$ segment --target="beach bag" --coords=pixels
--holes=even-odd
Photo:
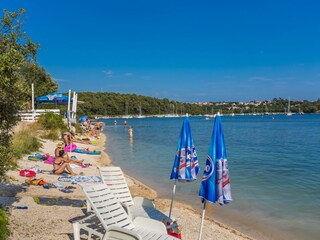
[[[35,177],[36,176],[36,172],[35,172],[31,170],[25,170],[27,169],[23,170],[22,170],[19,172],[20,176],[29,177]]]
[[[30,185],[35,185],[35,186],[39,185],[41,186],[47,184],[46,181],[45,182],[43,178],[39,178],[41,179],[32,179],[26,180],[24,181]]]

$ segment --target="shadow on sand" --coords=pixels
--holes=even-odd
[[[12,184],[11,182],[1,182],[0,185],[0,207],[7,209],[11,207],[14,202],[18,202],[20,198],[18,197],[16,197],[18,193],[22,192],[26,192],[26,187],[19,185]]]

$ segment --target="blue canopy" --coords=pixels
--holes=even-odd
[[[191,181],[195,180],[199,170],[198,160],[192,136],[191,129],[188,116],[184,118],[183,124],[178,142],[175,159],[171,173],[170,179],[177,179],[180,181]]]
[[[64,103],[68,102],[68,96],[64,96],[63,94],[55,92],[42,96],[36,98],[36,102],[43,102],[60,103]],[[71,97],[70,101],[73,102],[73,100]]]
[[[81,116],[80,118],[79,116],[78,122],[80,123],[84,122],[88,119],[90,118],[87,116]]]
[[[203,176],[199,193],[199,196],[204,200],[214,203],[218,202],[221,205],[228,203],[232,201],[231,192],[229,171],[228,166],[227,159],[226,148],[224,140],[224,135],[220,117],[218,114],[215,119],[211,141],[206,161],[206,165]]]

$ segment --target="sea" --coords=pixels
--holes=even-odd
[[[256,239],[320,239],[320,114],[288,115],[221,116],[224,133],[230,174],[233,201],[229,204],[223,206],[207,204],[206,215],[230,226]],[[179,136],[183,121],[183,117],[169,118],[160,118],[101,119],[105,124],[104,132],[107,136],[106,151],[113,161],[114,165],[120,166],[124,172],[156,190],[160,198],[171,198],[174,181],[169,179],[174,160]],[[190,204],[200,213],[202,212],[202,203],[198,195],[199,189],[213,130],[214,118],[207,120],[204,116],[189,117],[194,142],[198,157],[200,168],[197,180],[186,183],[177,183],[175,200]],[[133,126],[133,139],[129,138],[128,130],[129,126]],[[128,126],[122,126],[125,119]],[[118,124],[114,126],[114,119]]]

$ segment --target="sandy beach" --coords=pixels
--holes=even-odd
[[[43,163],[42,161],[29,161],[26,155],[18,163],[20,169],[25,169],[37,165],[45,172],[37,174],[37,178],[42,178],[48,183],[60,183],[66,186],[76,186],[72,193],[66,193],[62,192],[57,188],[46,189],[41,186],[21,186],[27,178],[19,176],[19,171],[9,171],[7,175],[10,179],[9,183],[0,185],[0,204],[7,206],[10,212],[9,218],[10,240],[23,239],[73,239],[73,235],[72,222],[85,215],[85,206],[76,206],[75,202],[80,203],[86,199],[80,187],[67,182],[59,182],[58,177],[60,176],[49,174],[52,169],[52,165]],[[84,159],[84,163],[89,163],[93,166],[86,168],[75,168],[74,171],[78,174],[82,173],[86,176],[99,176],[97,167],[102,166],[112,165],[112,160],[104,151],[104,144],[108,142],[107,136],[101,135],[97,145],[89,145],[78,143],[75,144],[80,148],[88,147],[92,150],[100,150],[104,152],[100,155],[91,155],[75,153],[68,154],[76,156],[79,159]],[[182,203],[175,202],[174,207],[174,215],[182,229],[182,239],[189,240],[193,240],[198,238],[199,229],[201,217],[192,207]],[[206,219],[204,225],[202,239],[252,239],[244,234],[212,219]],[[141,196],[152,199],[155,199],[156,207],[168,214],[169,210],[170,200],[166,199],[157,199],[157,192],[144,184],[131,177],[126,175],[128,184],[131,192],[133,196]],[[53,154],[57,142],[42,139],[43,145],[39,152]],[[39,198],[47,198],[55,200],[59,198],[68,199],[66,204],[59,205],[43,204],[37,204]],[[27,206],[28,210],[15,209],[14,206]],[[87,235],[83,234],[81,239],[87,239]]]

